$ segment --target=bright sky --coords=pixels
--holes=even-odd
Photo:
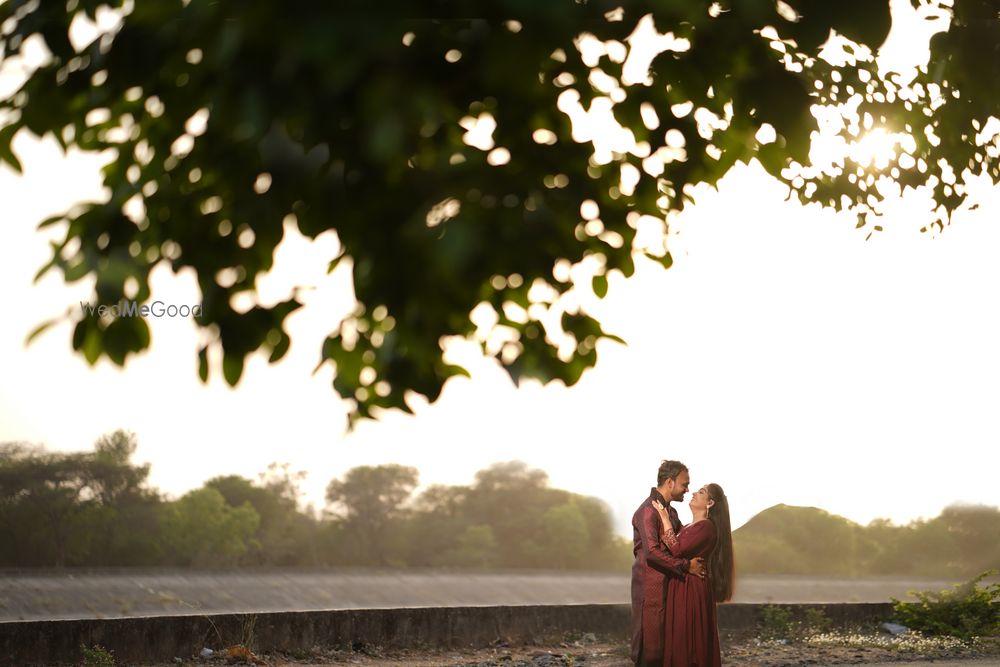
[[[526,385],[517,390],[498,366],[481,358],[471,344],[450,351],[470,367],[472,379],[451,379],[437,404],[422,406],[415,416],[392,414],[344,434],[346,408],[332,389],[329,368],[312,376],[322,340],[352,305],[349,272],[324,273],[337,241],[327,237],[312,245],[290,228],[271,274],[261,285],[262,300],[285,298],[293,285],[314,285],[305,308],[289,317],[292,351],[277,367],[255,357],[235,391],[216,374],[206,387],[197,380],[197,331],[189,321],[150,318],[154,348],[119,370],[104,359],[93,369],[71,352],[71,324],[61,323],[26,348],[23,340],[35,325],[91,298],[91,281],[66,286],[54,272],[33,286],[31,277],[50,255],[45,236],[34,229],[38,221],[79,201],[100,197],[99,158],[77,155],[65,159],[52,141],[36,142],[21,133],[14,146],[26,169],[23,178],[0,166],[0,278],[4,305],[0,315],[0,441],[27,440],[59,450],[89,449],[100,435],[118,428],[133,430],[139,438],[138,460],[152,462],[152,484],[176,496],[221,473],[254,477],[274,460],[308,472],[307,497],[320,504],[328,481],[357,465],[396,462],[418,467],[422,483],[470,484],[476,471],[494,462],[519,459],[549,472],[553,486],[603,498],[613,508],[617,530],[630,536],[629,516],[651,487],[661,458],[679,458],[691,467],[693,487],[712,481],[722,484],[730,497],[735,527],[774,503],[817,506],[863,523],[880,516],[899,522],[935,515],[953,501],[1000,505],[995,475],[1000,466],[1000,267],[993,250],[1000,245],[1000,189],[983,190],[979,210],[962,213],[944,233],[932,238],[914,231],[926,221],[927,201],[915,196],[893,203],[886,215],[885,232],[866,242],[853,219],[785,202],[786,190],[756,167],[737,168],[672,224],[671,248],[676,262],[669,272],[641,261],[634,279],[612,279],[608,297],[591,308],[629,346],[602,345],[599,365],[575,387]],[[174,275],[163,265],[153,273],[153,296],[179,304],[199,301],[193,274]],[[902,39],[898,27],[886,47]]]

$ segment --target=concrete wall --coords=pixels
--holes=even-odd
[[[0,570],[0,621],[102,618],[199,614],[257,613],[269,611],[518,605],[629,604],[630,571],[587,572],[544,570],[510,570],[480,571],[416,568],[391,570],[360,568],[243,568],[199,570],[172,568],[98,568],[67,568],[63,570]],[[908,590],[948,590],[952,582],[920,578],[882,577],[841,578],[800,575],[756,575],[739,573],[734,603],[888,602],[893,598],[906,599]]]
[[[630,609],[629,605],[604,604],[596,605],[454,607],[352,610],[144,617],[138,618],[0,622],[0,665],[22,667],[80,662],[80,647],[99,644],[113,651],[119,662],[140,663],[194,656],[204,647],[218,649],[241,643],[258,652],[308,650],[315,646],[358,649],[366,645],[393,648],[431,646],[486,646],[501,639],[514,644],[559,641],[588,632],[606,638],[625,641],[629,635]],[[783,605],[801,619],[809,608],[821,609],[838,626],[847,627],[871,624],[889,618],[892,605],[881,603]],[[752,630],[761,619],[762,604],[728,604],[718,607],[721,632]]]

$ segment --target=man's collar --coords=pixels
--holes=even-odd
[[[662,504],[669,509],[670,507],[669,501],[667,501],[657,489],[656,487],[652,487],[650,494],[650,500],[658,500]]]

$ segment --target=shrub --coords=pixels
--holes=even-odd
[[[983,573],[969,581],[938,593],[927,591],[909,593],[917,598],[918,602],[903,602],[894,598],[892,600],[898,621],[909,628],[929,635],[947,635],[966,639],[992,635],[1000,631],[1000,582],[980,587],[981,580],[997,572],[992,570]]]
[[[83,657],[83,667],[115,667],[115,661],[112,652],[99,645],[95,645],[89,648],[82,644],[81,646]]]
[[[770,640],[778,640],[782,639],[792,641],[801,640],[828,631],[832,625],[831,621],[826,615],[822,609],[810,608],[805,610],[804,617],[800,620],[794,620],[794,615],[790,608],[776,605],[765,605],[762,609],[761,621],[758,627],[758,635],[761,639]]]
[[[810,608],[805,611],[805,618],[804,625],[809,634],[817,634],[829,631],[832,625],[832,621],[828,618],[822,609]]]
[[[791,611],[787,608],[775,605],[765,605],[762,609],[762,616],[759,628],[759,635],[764,639],[788,639],[794,634],[794,630]]]

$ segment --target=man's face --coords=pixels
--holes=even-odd
[[[667,480],[668,491],[670,494],[670,500],[675,501],[682,501],[689,488],[690,480],[689,471],[683,471],[677,475],[675,480]]]

